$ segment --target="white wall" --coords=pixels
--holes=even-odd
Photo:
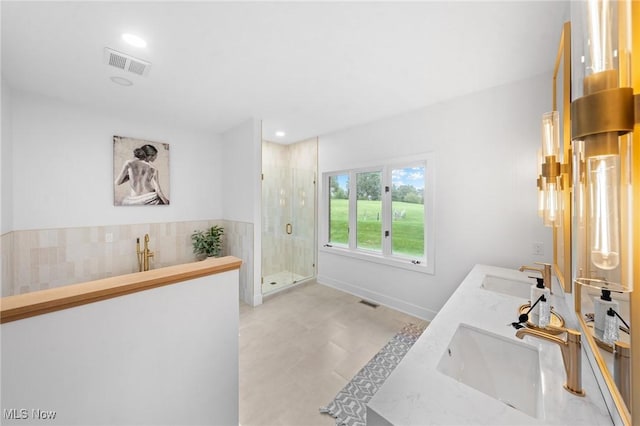
[[[89,226],[111,224],[166,222],[218,218],[222,217],[221,196],[221,161],[219,136],[195,132],[167,122],[142,122],[133,117],[116,117],[90,107],[75,105],[34,94],[14,91],[11,101],[11,117],[12,131],[10,139],[13,150],[13,198],[12,207],[13,223],[12,230]],[[127,136],[170,144],[170,179],[171,205],[156,207],[113,207],[113,135]],[[5,202],[5,192],[3,187],[3,206]]]
[[[537,215],[536,182],[537,151],[540,144],[540,121],[542,113],[551,108],[551,74],[544,75],[498,87],[412,112],[322,136],[319,145],[319,173],[347,169],[426,152],[434,153],[436,165],[435,192],[435,275],[424,274],[337,255],[320,248],[318,264],[318,281],[428,319],[434,316],[457,287],[474,264],[481,263],[513,268],[536,261],[550,262],[552,257],[552,234],[550,229],[543,227]],[[545,256],[533,256],[531,246],[534,241],[544,242]],[[319,219],[321,226],[326,220],[326,212],[320,212]],[[320,197],[324,189],[321,182]]]
[[[222,178],[221,182],[223,218],[228,220],[253,224],[253,242],[252,270],[253,282],[247,284],[250,288],[246,288],[244,301],[254,306],[262,303],[261,282],[261,170],[261,123],[254,119],[249,119],[221,135],[221,140],[224,147],[222,154],[221,173]]]
[[[11,277],[13,272],[9,254],[12,250],[12,235],[9,233],[13,226],[12,209],[13,199],[11,190],[12,186],[12,151],[11,136],[10,103],[10,91],[3,78],[0,78],[0,96],[1,100],[0,109],[0,114],[1,118],[0,125],[0,218],[0,277],[2,295],[9,294],[11,283],[7,277]]]
[[[261,164],[260,159],[261,152],[260,139],[260,122],[250,119],[220,135],[224,146],[223,159],[221,166],[224,182],[222,186],[223,208],[224,219],[245,222],[251,222],[255,221],[254,208],[256,206],[255,191],[260,185]]]
[[[226,272],[8,323],[2,325],[2,409],[26,409],[27,419],[10,421],[4,416],[2,424],[125,425],[136,424],[163,425],[238,425],[238,270]],[[32,409],[53,410],[57,413],[54,420],[39,421],[33,417]]]
[[[1,134],[0,157],[0,177],[1,181],[0,188],[0,195],[2,201],[0,209],[0,234],[8,233],[13,227],[12,207],[13,203],[12,186],[12,168],[11,113],[11,93],[3,78],[0,84],[2,84],[0,92],[1,96]]]

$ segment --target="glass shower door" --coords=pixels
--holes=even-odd
[[[296,282],[313,277],[315,273],[315,217],[316,213],[315,204],[315,171],[300,169],[292,169],[292,196],[291,223],[292,227],[291,240],[291,262],[292,280]]]
[[[305,279],[313,277],[315,270],[315,173],[311,171],[278,167],[264,168],[262,198],[263,207],[262,224],[262,286],[263,294],[275,291]]]
[[[262,289],[264,294],[286,286],[292,282],[290,261],[291,253],[287,231],[291,222],[291,174],[288,168],[272,166],[263,168],[262,201],[263,210],[262,219]]]

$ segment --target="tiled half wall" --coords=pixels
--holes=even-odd
[[[252,294],[253,248],[253,224],[222,220],[192,221],[160,223],[14,231],[1,235],[2,271],[2,297],[136,272],[138,268],[136,253],[136,238],[140,238],[142,248],[145,233],[150,235],[149,247],[154,253],[154,257],[150,260],[152,269],[195,261],[190,235],[195,231],[218,225],[224,227],[223,246],[223,255],[232,255],[242,259],[243,264],[240,270],[240,298],[245,301]]]

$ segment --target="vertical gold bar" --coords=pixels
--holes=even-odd
[[[571,50],[571,22],[564,22],[554,67],[552,82],[552,110],[562,112],[562,127],[563,131],[561,136],[563,156],[561,161],[566,164],[571,164]],[[553,228],[553,265],[556,276],[565,292],[571,292],[572,285],[571,266],[572,262],[571,257],[571,184],[570,167],[565,167],[565,171],[561,168],[556,172],[560,175],[562,194],[561,194],[563,206],[560,220],[561,226]],[[561,63],[563,68],[562,79],[562,96],[561,109],[558,111],[557,90],[558,77]]]
[[[563,114],[562,118],[563,122],[563,133],[562,137],[563,145],[563,163],[570,165],[572,164],[571,123],[571,43],[571,22],[566,22],[563,27]],[[564,186],[563,197],[564,206],[563,211],[563,236],[564,244],[562,248],[564,252],[562,269],[563,267],[564,279],[563,288],[566,293],[572,292],[572,284],[573,278],[571,273],[572,259],[572,254],[571,249],[572,243],[572,228],[571,224],[572,218],[572,201],[571,168],[569,167],[567,173],[563,173],[562,177]]]
[[[630,294],[631,332],[631,363],[632,367],[631,376],[631,405],[629,409],[632,419],[635,415],[635,424],[640,423],[640,294],[640,262],[635,260],[633,270],[634,291]],[[633,205],[633,252],[636,260],[640,254],[640,123],[635,123],[633,138],[632,169]],[[632,1],[632,15],[631,19],[632,45],[631,65],[632,73],[632,85],[635,95],[640,94],[640,1]]]

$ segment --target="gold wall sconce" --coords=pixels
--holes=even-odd
[[[563,193],[566,188],[571,185],[571,179],[564,179],[563,175],[571,176],[571,162],[564,163],[560,162],[559,112],[555,108],[551,111],[543,114],[542,123],[542,149],[539,154],[539,173],[537,184],[539,192],[538,205],[539,214],[543,219],[544,225],[550,227],[558,227],[563,219],[563,212],[566,207]],[[569,154],[567,158],[571,156],[569,149]]]
[[[573,152],[572,223],[572,275],[575,288],[574,301],[579,323],[588,344],[585,351],[592,360],[592,366],[600,372],[611,397],[607,405],[616,424],[637,424],[640,411],[640,385],[640,369],[634,367],[640,358],[640,262],[637,258],[640,254],[640,1],[618,0],[588,0],[571,3],[571,21],[574,33],[572,71],[571,136]],[[601,346],[605,336],[598,333],[595,323],[589,324],[588,313],[594,314],[598,300],[607,300],[603,290],[609,290],[628,323],[628,334],[606,347]],[[614,353],[613,365],[607,362],[607,352]]]
[[[576,238],[578,247],[576,280],[579,284],[621,292],[633,291],[632,197],[631,166],[633,140],[630,135],[633,130],[635,119],[633,90],[630,86],[630,2],[590,1],[586,2],[585,32],[584,37],[587,44],[583,58],[584,72],[581,86],[573,86],[574,91],[584,93],[571,103],[571,136],[573,143],[575,170],[574,208],[577,221]]]
[[[558,226],[561,213],[561,165],[559,161],[559,114],[557,110],[553,110],[544,114],[542,118],[542,145],[540,169],[539,182],[539,188],[542,194],[540,198],[542,205],[542,212],[543,222],[545,226]]]
[[[539,173],[537,182],[538,190],[538,210],[545,226],[556,228],[568,220],[568,190],[571,186],[571,171],[570,126],[570,95],[571,73],[571,26],[569,22],[564,24],[554,69],[553,80],[552,110],[542,115],[542,148],[539,154]],[[562,81],[562,118],[558,109],[557,100],[558,77],[561,66],[563,67]],[[560,134],[562,120],[562,137]],[[566,162],[562,163],[563,158]]]

